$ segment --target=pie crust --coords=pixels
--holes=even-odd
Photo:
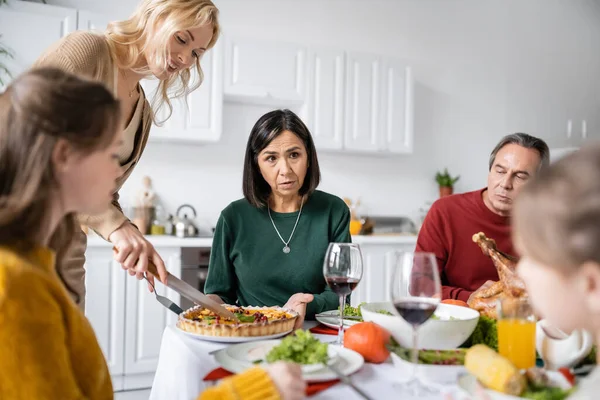
[[[178,328],[197,335],[223,337],[253,337],[274,335],[288,332],[293,330],[298,314],[294,311],[278,307],[252,307],[254,306],[243,307],[224,305],[230,312],[243,310],[244,314],[249,315],[254,315],[259,313],[258,321],[252,322],[237,322],[220,317],[211,311],[200,306],[196,306],[189,309],[180,314],[177,323]]]

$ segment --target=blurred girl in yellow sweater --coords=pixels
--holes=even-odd
[[[0,399],[113,399],[113,391],[107,366],[90,324],[68,294],[55,267],[78,229],[75,219],[75,213],[99,214],[109,207],[120,172],[118,152],[122,142],[119,103],[102,84],[83,80],[54,68],[40,68],[27,73],[15,80],[0,97]],[[257,368],[232,378],[202,394],[201,399],[253,399],[302,398],[305,389],[298,367],[280,363],[267,371]]]

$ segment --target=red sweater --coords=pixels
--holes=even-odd
[[[484,189],[471,192],[445,197],[435,202],[432,206],[425,219],[417,240],[416,251],[430,252],[436,255],[442,283],[442,299],[452,298],[466,301],[472,292],[489,280],[498,281],[498,275],[491,259],[483,254],[478,245],[472,241],[472,235],[482,231],[487,237],[495,240],[499,249],[506,253],[515,255],[510,235],[510,219],[493,213],[484,203],[482,196]]]

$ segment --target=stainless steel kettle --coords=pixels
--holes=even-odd
[[[193,218],[196,218],[196,211],[192,205],[186,204],[182,204],[177,210],[176,214],[177,220],[175,226],[175,235],[180,238],[193,237],[197,236],[199,232],[198,228],[195,224],[192,219],[188,218],[188,214],[184,214],[183,218],[180,217],[180,211],[185,208],[191,209],[193,213]]]

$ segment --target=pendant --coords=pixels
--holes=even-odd
[[[283,252],[286,254],[290,253],[291,250],[289,246],[286,245],[283,249]]]

